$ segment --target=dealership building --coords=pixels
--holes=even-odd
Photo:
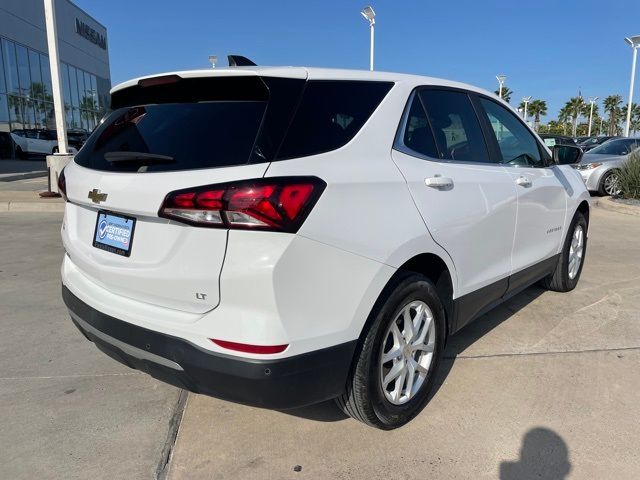
[[[44,8],[43,0],[0,0],[0,132],[8,132],[18,129],[55,129],[55,122]],[[66,124],[68,129],[90,132],[101,118],[109,104],[110,74],[107,30],[102,24],[68,0],[55,0],[58,43]]]

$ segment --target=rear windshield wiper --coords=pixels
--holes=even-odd
[[[104,159],[111,163],[129,163],[145,165],[175,163],[175,159],[173,157],[169,156],[151,153],[124,151],[111,151],[104,154]]]

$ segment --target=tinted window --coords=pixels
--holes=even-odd
[[[438,158],[438,153],[434,138],[423,107],[418,95],[414,95],[402,133],[402,142],[404,146],[415,152],[431,157]]]
[[[520,165],[539,166],[543,165],[539,148],[535,138],[516,116],[503,107],[494,102],[481,97],[480,101],[485,111],[487,118],[490,123],[498,144],[502,157],[502,163],[513,165]]]
[[[489,162],[489,156],[480,125],[469,98],[465,93],[441,90],[422,90],[420,94],[427,112],[439,151],[440,158],[460,161],[475,162]]]
[[[106,152],[140,152],[172,157],[172,162],[149,163],[147,171],[167,171],[217,167],[244,164],[248,162],[266,105],[266,101],[220,101],[218,102],[155,104],[117,109],[108,116],[103,124],[97,128],[75,159],[78,164],[91,168],[101,170],[136,171],[141,167],[139,162],[106,161],[105,156]]]
[[[308,81],[299,106],[278,154],[279,159],[293,158],[313,155],[337,149],[349,142],[361,128],[391,88],[392,83],[357,81]]]
[[[587,153],[592,154],[620,155],[625,155],[629,153],[637,147],[636,140],[618,139],[616,140],[610,140],[597,147],[594,148]]]

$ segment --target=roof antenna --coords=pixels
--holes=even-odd
[[[243,56],[237,55],[228,55],[228,60],[230,68],[231,67],[256,66],[256,63],[255,63],[249,59]]]

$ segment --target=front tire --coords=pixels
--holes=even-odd
[[[571,224],[565,240],[562,252],[554,273],[543,280],[543,286],[548,289],[559,292],[567,292],[573,290],[576,286],[579,280],[584,263],[587,246],[587,223],[583,214],[577,211],[571,223]]]
[[[436,377],[444,346],[445,330],[445,315],[443,305],[432,282],[425,276],[408,272],[400,275],[390,287],[386,288],[370,315],[370,325],[355,354],[354,363],[345,393],[336,399],[339,406],[346,414],[373,427],[388,430],[400,427],[416,416],[426,405]]]
[[[615,171],[608,171],[603,177],[601,181],[599,186],[598,193],[602,196],[614,196],[619,194],[620,190],[618,186],[618,182],[617,175]]]

